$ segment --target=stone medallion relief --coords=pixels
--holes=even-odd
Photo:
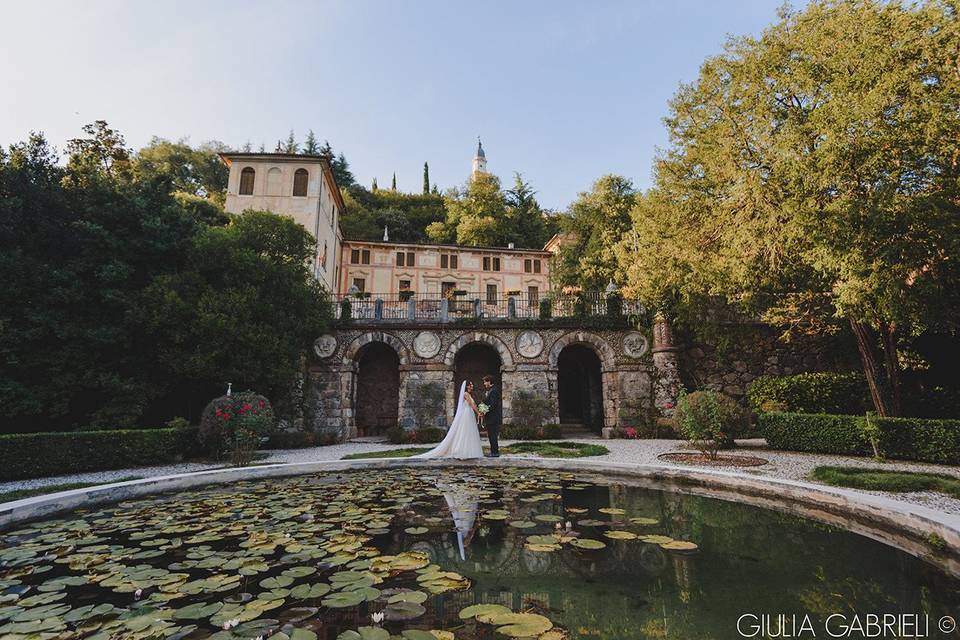
[[[517,352],[522,356],[528,358],[534,358],[540,355],[544,346],[544,342],[542,337],[537,331],[527,330],[522,332],[517,336],[516,343]]]
[[[437,334],[431,331],[424,331],[417,334],[413,341],[413,349],[417,356],[426,359],[434,357],[439,353],[441,346],[441,339]]]
[[[333,335],[325,334],[315,340],[313,347],[315,355],[320,358],[328,358],[334,354],[337,348],[337,340]]]
[[[631,332],[624,337],[623,342],[623,346],[624,354],[631,358],[641,358],[647,351],[649,346],[647,338],[640,333],[636,332]]]

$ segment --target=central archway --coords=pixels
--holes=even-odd
[[[502,379],[501,373],[502,361],[496,349],[484,342],[474,342],[464,346],[457,351],[454,363],[454,396],[458,392],[462,381],[468,380],[474,383],[474,399],[479,403],[484,400],[485,393],[482,382],[483,375],[493,375],[495,384],[501,385]]]
[[[561,424],[580,425],[589,430],[599,434],[604,426],[603,390],[601,361],[592,348],[582,343],[574,343],[566,346],[560,351],[557,361],[557,374],[559,414]]]
[[[359,349],[357,356],[356,406],[355,421],[359,436],[379,435],[398,423],[399,411],[398,401],[400,377],[399,373],[400,359],[395,350],[383,342],[370,342]]]

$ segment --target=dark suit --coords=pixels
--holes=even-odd
[[[491,455],[499,455],[498,441],[499,431],[502,421],[502,404],[500,386],[494,385],[486,392],[485,403],[489,406],[489,411],[484,417],[484,424],[487,430],[490,443],[490,449]]]

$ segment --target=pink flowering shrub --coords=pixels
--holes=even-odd
[[[262,437],[270,435],[276,424],[274,412],[268,399],[249,390],[219,397],[210,402],[204,410],[201,420],[199,438],[206,449],[218,457],[229,456],[234,466],[244,466],[251,461]]]

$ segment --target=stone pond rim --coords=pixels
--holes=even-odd
[[[477,466],[535,468],[567,472],[593,473],[646,488],[684,493],[740,503],[788,513],[833,525],[876,540],[925,560],[960,579],[960,517],[909,503],[875,495],[799,481],[755,476],[736,472],[665,465],[614,464],[572,459],[507,458],[464,461],[450,460],[414,460],[401,458],[273,464],[186,473],[121,482],[37,496],[0,504],[0,533],[25,522],[57,516],[68,511],[161,493],[237,481],[287,477],[308,474],[404,467],[473,467]]]

